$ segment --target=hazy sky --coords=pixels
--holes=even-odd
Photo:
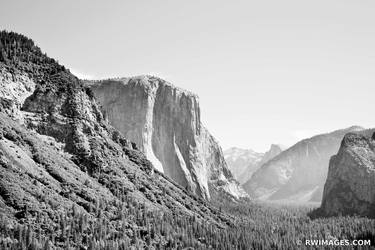
[[[127,1],[109,1],[77,0],[73,1],[31,0],[0,0],[0,28],[22,33],[30,37],[50,56],[55,58],[80,76],[99,78],[153,74],[165,79],[180,87],[191,90],[199,95],[203,122],[224,148],[236,146],[263,151],[272,143],[291,145],[301,138],[353,125],[361,125],[365,127],[375,127],[374,101],[375,89],[375,0],[333,0],[217,1],[170,0],[148,1],[141,0]]]

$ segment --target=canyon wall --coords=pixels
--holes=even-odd
[[[355,214],[375,218],[375,134],[372,135],[350,133],[343,138],[339,152],[331,158],[329,166],[328,176],[324,188],[323,199],[319,214],[326,216],[339,215],[353,215]]]
[[[124,136],[137,144],[140,150],[144,152],[156,169],[165,174],[187,189],[204,198],[209,200],[213,191],[223,191],[233,197],[238,198],[247,196],[238,185],[228,169],[223,156],[223,152],[216,141],[202,125],[200,117],[200,111],[198,97],[194,94],[188,91],[180,89],[165,81],[156,77],[148,76],[115,79],[91,82],[87,82],[101,106],[102,111],[112,125],[124,134]]]

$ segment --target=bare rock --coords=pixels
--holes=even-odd
[[[328,176],[324,188],[323,199],[320,211],[323,215],[329,216],[334,215],[351,215],[355,214],[375,218],[375,144],[374,135],[371,137],[361,134],[349,133],[343,139],[338,153],[331,158],[329,166]]]
[[[102,110],[109,122],[127,138],[135,142],[157,170],[165,174],[187,189],[206,199],[210,199],[210,188],[223,190],[236,198],[247,196],[238,185],[228,169],[221,149],[216,141],[201,123],[198,97],[190,92],[176,87],[160,78],[149,76],[139,76],[141,77],[125,78],[91,82],[87,82],[101,106]],[[224,185],[230,186],[235,188],[225,188]],[[219,181],[226,184],[217,185]]]

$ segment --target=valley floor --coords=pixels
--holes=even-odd
[[[298,249],[311,248],[306,244],[306,240],[328,240],[327,245],[318,247],[327,249],[336,248],[330,244],[337,244],[338,240],[348,240],[349,244],[356,240],[370,240],[373,246],[364,246],[364,250],[375,246],[375,220],[356,217],[341,217],[312,219],[308,216],[316,206],[312,205],[303,206],[294,204],[284,205],[272,203],[244,203],[240,204],[224,203],[215,204],[221,211],[228,214],[232,219],[225,228],[199,220],[195,216],[187,217],[166,213],[151,211],[134,201],[129,199],[115,205],[119,207],[118,216],[108,220],[102,215],[106,210],[106,204],[99,204],[94,217],[88,217],[76,212],[74,208],[59,217],[54,225],[46,225],[36,217],[29,219],[27,225],[22,223],[10,225],[4,217],[0,221],[0,249],[7,249],[130,249],[182,249],[189,247],[196,249]]]

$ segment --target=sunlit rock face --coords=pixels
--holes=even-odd
[[[329,166],[328,176],[324,188],[323,199],[320,211],[323,215],[329,216],[336,215],[351,215],[355,214],[375,218],[375,134],[371,135],[350,133],[343,138],[339,152],[331,158]]]
[[[91,86],[91,88],[100,104],[103,112],[113,126],[119,130],[128,138],[136,143],[153,164],[155,168],[168,176],[187,189],[206,199],[210,199],[210,189],[225,192],[236,198],[247,196],[238,185],[227,167],[221,149],[215,140],[201,124],[198,97],[193,93],[180,89],[161,79],[149,76],[116,79],[86,83]]]
[[[319,135],[301,141],[281,153],[260,167],[253,175],[250,180],[245,183],[243,187],[250,196],[263,200],[294,202],[321,202],[324,184],[327,177],[328,167],[330,157],[336,153],[340,147],[340,143],[345,134],[352,131],[359,131],[363,129],[359,127],[355,126],[345,129],[335,131],[331,133]]]
[[[13,118],[19,120],[23,123],[23,115],[20,111],[22,105],[26,98],[32,94],[35,89],[36,84],[26,73],[18,72],[18,74],[14,74],[4,67],[0,67],[0,97],[4,100],[8,100],[9,108],[5,109],[8,114]]]

